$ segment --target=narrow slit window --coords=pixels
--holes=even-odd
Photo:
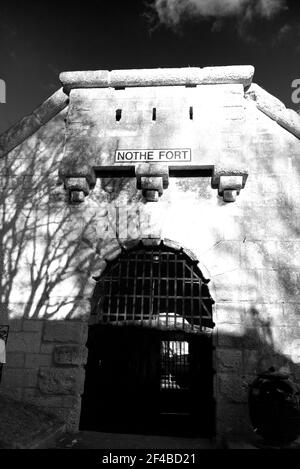
[[[156,108],[153,108],[152,111],[152,120],[155,121],[156,121]]]
[[[116,112],[116,121],[120,121],[122,116],[122,109],[117,109]]]
[[[191,105],[189,108],[189,116],[190,120],[193,120],[193,108]]]

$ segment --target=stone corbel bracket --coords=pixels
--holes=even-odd
[[[245,186],[248,175],[247,171],[232,171],[222,171],[214,172],[211,183],[213,189],[218,189],[218,195],[222,197],[224,202],[235,202],[237,195],[239,195],[241,188],[242,190]]]
[[[59,170],[59,176],[63,183],[68,195],[69,200],[71,204],[75,204],[82,203],[91,190],[95,186],[96,180],[96,176],[94,170],[88,163],[70,156],[68,156],[63,158]]]
[[[137,189],[142,190],[142,193],[146,200],[150,202],[157,202],[159,198],[163,193],[163,190],[167,188],[169,184],[169,171],[168,166],[160,163],[157,164],[153,163],[142,163],[135,166],[135,172],[137,180]]]

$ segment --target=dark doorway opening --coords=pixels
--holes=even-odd
[[[115,326],[98,324],[90,327],[88,343],[89,356],[86,371],[85,389],[82,402],[81,429],[86,430],[125,433],[133,433],[177,435],[199,435],[208,437],[214,435],[214,413],[212,379],[212,353],[211,338],[205,335],[183,333],[132,326]]]
[[[207,283],[197,266],[185,253],[160,247],[138,249],[124,253],[110,265],[95,289],[92,319],[94,323],[89,330],[85,386],[82,402],[80,429],[107,432],[153,434],[212,437],[214,433],[214,421],[213,377],[211,327],[213,327],[211,306],[213,302],[209,294]]]

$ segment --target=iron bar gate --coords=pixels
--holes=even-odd
[[[191,260],[183,251],[172,250],[163,246],[146,248],[122,252],[118,259],[110,264],[102,277],[98,281],[95,292],[92,314],[97,316],[100,323],[105,324],[134,324],[171,329],[179,329],[194,332],[199,332],[207,327],[211,329],[214,325],[212,318],[212,306],[213,302],[207,286],[208,281],[203,276],[195,261]]]

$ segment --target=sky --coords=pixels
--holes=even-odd
[[[0,0],[0,81],[6,85],[6,102],[0,99],[0,133],[29,113],[61,86],[58,73],[69,70],[85,70],[170,67],[240,65],[251,64],[255,66],[254,81],[284,102],[287,107],[298,110],[300,105],[292,100],[292,82],[300,77],[300,0],[85,0],[81,2],[65,0]]]

